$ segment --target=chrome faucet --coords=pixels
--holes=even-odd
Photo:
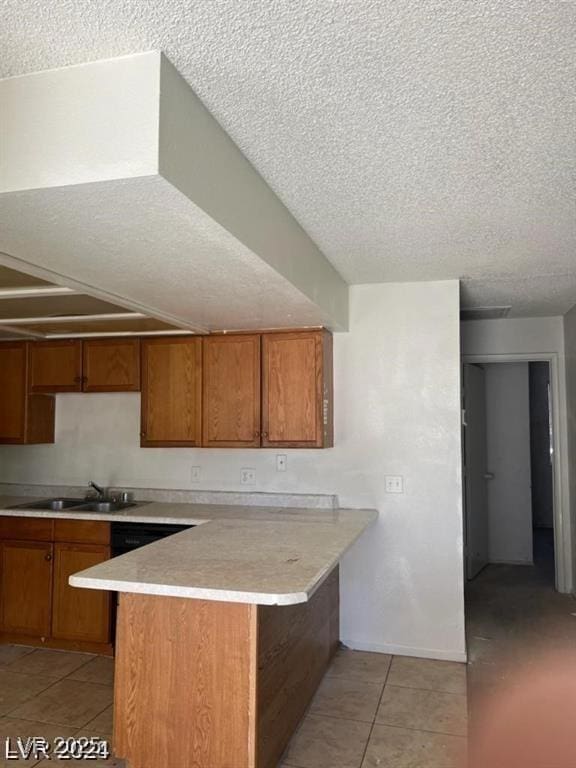
[[[98,495],[98,499],[101,500],[106,498],[107,492],[106,494],[106,489],[100,486],[96,483],[93,481],[89,481],[88,486],[95,489]]]

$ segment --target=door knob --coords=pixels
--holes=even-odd
[[[484,478],[485,480],[489,480],[494,479],[494,474],[488,472],[484,474]]]

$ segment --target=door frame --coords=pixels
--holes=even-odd
[[[562,419],[562,414],[567,414],[566,401],[565,374],[563,361],[558,353],[511,353],[509,354],[494,354],[462,355],[462,364],[468,363],[477,364],[527,362],[548,362],[550,366],[550,375],[553,435],[553,483],[554,487],[553,506],[555,564],[555,582],[557,591],[561,593],[573,593],[573,563],[572,526],[570,514],[568,455],[568,435],[566,418]]]

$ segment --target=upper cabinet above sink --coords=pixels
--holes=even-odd
[[[62,340],[30,342],[30,391],[34,393],[76,392],[82,391],[82,341],[71,339]]]
[[[333,444],[332,336],[324,328],[286,331],[145,337],[13,342],[0,343],[0,443],[54,442],[54,392],[136,392],[141,390],[141,447],[273,448],[329,448]]]
[[[82,388],[84,392],[135,392],[140,391],[140,338],[124,338],[114,339],[113,338],[83,340],[83,384]]]
[[[140,390],[140,342],[138,338],[117,339],[111,338],[82,340],[74,339],[30,342],[30,364],[31,370],[30,391],[36,393],[91,392],[119,392]]]

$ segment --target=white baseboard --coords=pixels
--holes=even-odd
[[[431,659],[446,661],[453,661],[466,663],[467,659],[466,651],[452,651],[388,644],[384,644],[369,642],[352,638],[342,638],[342,643],[347,647],[354,650],[374,652],[389,654]]]

